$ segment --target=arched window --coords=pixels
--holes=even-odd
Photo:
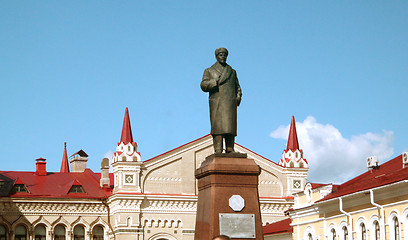
[[[18,226],[17,226],[15,231],[15,235],[14,239],[17,240],[26,240],[27,238],[27,231],[25,226],[21,225],[20,225]]]
[[[35,234],[34,239],[37,240],[45,240],[46,238],[46,229],[44,225],[39,225],[35,227],[34,234]]]
[[[336,235],[336,231],[333,227],[331,230],[331,239],[333,240],[337,240]]]
[[[313,238],[311,233],[308,233],[308,240],[313,240]]]
[[[361,240],[367,240],[367,235],[366,228],[364,224],[365,223],[361,223],[360,225],[361,233]]]
[[[399,222],[397,217],[394,217],[393,219],[394,235],[394,239],[396,240],[400,240]]]
[[[65,240],[66,238],[65,233],[66,235],[66,230],[64,226],[60,224],[61,225],[57,225],[54,230],[54,240]]]
[[[290,162],[290,167],[293,168],[294,167],[294,163],[292,162]]]
[[[375,234],[375,240],[380,240],[380,227],[378,221],[376,221],[374,222]]]
[[[85,234],[85,230],[83,226],[81,225],[79,225],[75,227],[74,230],[74,240],[84,240]]]
[[[92,239],[95,240],[103,240],[104,238],[104,231],[102,226],[98,225],[94,227],[92,233]]]
[[[2,225],[0,225],[0,240],[7,240],[7,234],[6,227]]]
[[[343,233],[343,239],[346,240],[348,239],[348,230],[346,226],[345,225],[342,229]]]
[[[299,167],[300,168],[304,168],[304,166],[303,162],[300,162]]]

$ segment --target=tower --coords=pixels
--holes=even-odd
[[[297,136],[295,120],[294,116],[292,116],[290,127],[289,135],[288,139],[287,148],[283,151],[282,158],[279,162],[279,165],[290,168],[308,168],[306,159],[303,158],[303,150],[299,148],[298,138]]]
[[[66,142],[64,142],[64,147],[63,158],[62,160],[60,172],[63,173],[67,173],[71,172],[69,170],[68,158],[67,155]]]
[[[288,138],[287,147],[282,154],[282,159],[280,159],[279,164],[280,165],[287,169],[288,174],[287,181],[287,194],[293,194],[300,191],[303,191],[306,181],[307,176],[308,166],[307,160],[303,158],[303,150],[299,148],[299,146],[296,128],[295,119],[292,115],[289,134]]]
[[[113,163],[112,163],[114,178],[114,193],[121,192],[141,192],[140,181],[141,161],[141,157],[139,152],[137,152],[137,143],[133,141],[132,131],[131,128],[129,115],[128,108],[126,108],[125,113],[123,124],[122,132],[120,142],[117,144],[116,151],[113,156]]]

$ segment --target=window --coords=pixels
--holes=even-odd
[[[380,227],[378,221],[376,221],[374,222],[375,232],[375,240],[380,240]]]
[[[331,231],[331,239],[333,240],[337,240],[336,236],[336,232],[334,228],[332,228]]]
[[[12,193],[16,193],[21,192],[27,193],[28,192],[25,186],[23,185],[25,184],[15,184],[12,189]]]
[[[79,225],[80,226],[76,226],[74,229],[74,240],[84,240],[85,238],[84,239],[85,235],[85,230],[83,226]]]
[[[7,232],[5,226],[1,225],[0,226],[0,240],[7,240]]]
[[[345,226],[342,228],[343,232],[343,239],[346,240],[348,239],[348,230],[346,226]]]
[[[85,191],[81,185],[73,185],[69,191],[68,193],[85,193]]]
[[[57,225],[54,230],[54,240],[64,240],[66,239],[65,234],[66,234],[66,230],[64,226],[62,225]]]
[[[26,240],[27,238],[27,231],[25,226],[21,225],[20,225],[16,227],[14,240]]]
[[[103,227],[99,225],[93,228],[92,235],[92,239],[95,240],[103,240],[104,238],[104,236]]]
[[[399,225],[398,218],[396,217],[393,218],[394,235],[394,239],[396,240],[400,240],[399,229]]]
[[[35,234],[34,239],[37,240],[45,240],[46,238],[46,229],[43,225],[39,225],[35,227],[34,234]]]
[[[313,240],[313,238],[311,233],[308,233],[308,240]]]
[[[364,224],[365,223],[362,223],[360,224],[361,234],[361,240],[367,240],[367,239],[366,235],[367,237],[366,228]]]

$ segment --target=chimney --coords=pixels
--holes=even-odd
[[[109,159],[107,158],[103,158],[101,162],[101,171],[100,186],[103,188],[108,188],[110,187],[109,170]]]
[[[71,172],[83,172],[85,171],[88,159],[88,156],[82,149],[72,155],[71,156],[70,162]]]
[[[35,174],[38,176],[45,176],[47,175],[46,166],[46,159],[42,158],[38,158],[37,160],[36,158],[36,170]]]

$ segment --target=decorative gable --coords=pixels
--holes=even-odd
[[[86,193],[85,190],[81,184],[76,180],[74,180],[72,185],[68,192],[68,194],[71,193]]]
[[[14,184],[12,189],[11,190],[11,194],[20,193],[29,193],[29,192],[26,186],[23,181],[19,178],[17,178]]]

